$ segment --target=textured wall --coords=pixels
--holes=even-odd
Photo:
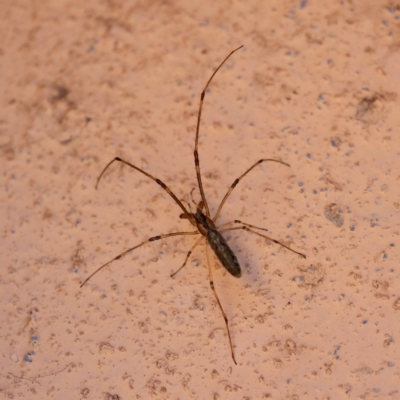
[[[398,398],[400,310],[399,234],[400,56],[400,8],[376,1],[331,2],[257,1],[74,1],[2,2],[0,29],[0,78],[1,236],[0,391],[6,398],[25,399],[281,399]],[[156,183],[126,166],[112,165],[96,192],[94,185],[103,167],[117,155],[165,181],[180,199],[190,202],[190,191],[196,184],[193,156],[195,126],[200,93],[215,67],[233,48],[244,45],[217,74],[205,98],[199,149],[205,192],[213,214],[230,184],[259,158],[276,158],[291,164],[291,169],[271,162],[258,166],[236,187],[221,213],[220,224],[235,219],[268,228],[268,235],[308,255],[306,261],[273,243],[243,231],[225,234],[243,269],[242,279],[232,278],[211,258],[216,288],[229,320],[238,366],[233,365],[223,319],[209,285],[205,245],[197,247],[184,270],[170,279],[195,241],[193,237],[178,237],[150,243],[101,271],[81,289],[79,285],[92,271],[125,250],[156,234],[191,230],[189,222],[178,218],[181,210]]]

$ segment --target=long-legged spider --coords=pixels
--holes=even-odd
[[[231,185],[222,200],[215,215],[211,218],[208,204],[205,195],[202,182],[198,152],[199,132],[202,109],[206,91],[215,75],[231,55],[243,47],[243,45],[234,50],[223,60],[210,77],[203,90],[200,97],[200,103],[197,118],[194,158],[199,191],[201,196],[201,200],[196,206],[196,212],[192,213],[189,205],[189,211],[184,205],[170,189],[169,187],[160,180],[136,166],[123,159],[116,157],[107,164],[98,178],[95,187],[97,188],[100,180],[106,171],[113,163],[117,161],[130,167],[138,171],[154,181],[162,187],[173,199],[183,212],[180,216],[181,219],[187,219],[197,230],[189,232],[175,232],[154,236],[123,252],[97,269],[89,276],[85,280],[81,285],[82,288],[90,278],[114,261],[119,260],[132,251],[150,242],[174,236],[193,235],[201,235],[188,252],[183,263],[179,269],[170,276],[173,277],[186,265],[189,258],[195,248],[204,240],[209,244],[219,261],[228,272],[235,277],[241,277],[241,269],[238,260],[221,233],[242,229],[248,232],[253,233],[277,244],[304,258],[307,257],[303,254],[296,251],[279,241],[254,230],[268,231],[267,230],[238,220],[234,220],[219,226],[215,224],[226,201],[237,184],[252,170],[258,165],[264,162],[269,161],[279,163],[286,166],[290,165],[286,163],[275,159],[260,159],[235,180]],[[209,282],[223,316],[229,341],[232,359],[237,364],[234,353],[232,341],[227,317],[224,311],[214,286],[211,267],[208,261]],[[222,227],[231,224],[238,224],[241,226],[231,227],[221,229]]]

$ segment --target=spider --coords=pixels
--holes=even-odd
[[[226,201],[239,182],[251,171],[257,166],[265,162],[274,162],[289,167],[290,165],[282,161],[274,159],[261,159],[256,162],[234,181],[228,189],[215,214],[212,218],[203,188],[198,150],[200,123],[205,95],[210,84],[215,75],[229,58],[237,51],[243,47],[242,45],[229,53],[215,70],[207,82],[201,94],[197,120],[195,141],[194,158],[197,180],[201,198],[201,202],[195,203],[197,211],[193,213],[189,204],[187,209],[184,205],[164,182],[129,162],[117,156],[107,164],[98,177],[95,187],[97,189],[101,179],[110,166],[116,162],[124,164],[138,171],[157,183],[169,194],[182,211],[179,218],[188,220],[196,229],[195,231],[166,233],[151,237],[133,247],[129,248],[101,266],[85,279],[81,286],[82,287],[98,272],[113,262],[121,259],[129,253],[151,242],[175,236],[194,235],[201,235],[187,253],[184,261],[180,268],[170,276],[174,277],[185,266],[194,249],[204,240],[211,248],[222,266],[234,277],[241,277],[241,268],[237,259],[222,234],[229,231],[242,230],[253,233],[279,245],[304,258],[305,255],[292,249],[283,243],[257,231],[267,231],[267,229],[255,226],[238,220],[233,220],[217,227],[216,222]],[[218,296],[214,284],[210,264],[208,261],[209,283],[224,319],[230,347],[232,361],[237,364],[234,353],[228,320]],[[240,226],[226,227],[233,224],[238,224]]]

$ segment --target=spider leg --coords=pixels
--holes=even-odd
[[[235,223],[238,223],[247,226],[251,228],[257,229],[265,231],[267,231],[269,230],[265,228],[257,227],[257,226],[246,223],[240,220],[233,220],[228,222],[227,222],[217,227],[217,231],[218,230],[224,226]]]
[[[207,264],[208,264],[209,276],[209,283],[212,290],[217,301],[218,305],[220,309],[225,322],[227,332],[229,340],[230,347],[231,353],[232,358],[235,364],[237,365],[237,364],[234,353],[233,347],[229,326],[228,319],[224,311],[216,291],[214,284],[212,275],[212,271],[209,259],[208,244],[206,244]]]
[[[96,182],[95,188],[97,189],[100,180],[106,171],[113,163],[117,161],[122,163],[140,172],[148,177],[157,183],[170,195],[183,211],[189,221],[192,221],[190,214],[184,206],[183,204],[169,188],[160,180],[136,166],[127,161],[120,158],[120,157],[116,157],[108,163],[101,173]]]
[[[302,257],[302,258],[306,258],[306,255],[302,253],[296,251],[279,241],[268,236],[262,234],[251,229],[247,226],[239,226],[241,227],[236,227],[224,229],[219,232],[221,233],[229,231],[238,230],[242,229],[255,234],[275,243]],[[260,229],[262,228],[257,228]]]
[[[203,212],[204,204],[203,200],[202,200],[198,203],[197,204],[193,198],[193,190],[194,192],[195,188],[193,188],[190,193],[191,198],[192,202],[196,205],[196,210],[201,210],[199,211]]]
[[[272,159],[261,159],[255,163],[238,178],[234,181],[228,190],[221,202],[215,215],[212,220],[215,222],[219,216],[221,210],[227,199],[233,190],[240,181],[243,178],[253,169],[258,165],[266,161],[270,161],[279,163],[284,165],[290,167],[290,165],[284,162],[278,160]]]
[[[173,277],[180,271],[184,268],[190,256],[195,248],[201,241],[201,240],[205,238],[202,235],[195,243],[192,247],[188,252],[186,256],[185,260],[181,267],[176,271],[170,275],[171,279]]]
[[[166,238],[168,237],[184,235],[196,235],[198,234],[197,230],[196,232],[176,232],[167,234],[163,234],[152,237],[146,240],[135,246],[128,249],[101,266],[96,270],[88,277],[84,280],[84,282],[80,285],[81,289],[87,282],[90,279],[101,270],[113,262],[122,259],[125,255],[142,246],[150,242]]]
[[[200,102],[197,120],[196,131],[195,147],[194,154],[196,173],[198,182],[199,189],[201,194],[201,197],[205,207],[206,215],[208,218],[210,215],[209,208],[206,200],[202,183],[199,160],[198,151],[199,134],[201,115],[202,113],[203,103],[206,91],[210,83],[215,75],[231,55],[243,47],[243,45],[232,51],[225,59],[224,59],[213,73],[209,79],[201,94],[200,98]]]

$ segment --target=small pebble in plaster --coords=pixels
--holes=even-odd
[[[325,207],[324,212],[325,217],[338,227],[342,226],[344,222],[343,212],[340,206],[335,203],[331,203]]]
[[[122,398],[117,394],[113,394],[106,392],[104,392],[103,395],[104,400],[119,400]]]
[[[32,360],[31,356],[35,354],[34,351],[30,351],[32,352],[29,352],[25,355],[24,360],[26,362],[27,362],[31,363],[32,361]]]
[[[193,259],[192,262],[196,268],[197,267],[199,266],[199,263],[197,259]]]
[[[304,9],[307,5],[307,0],[302,0],[300,3],[300,9]]]
[[[339,359],[338,353],[341,348],[341,347],[339,344],[335,349],[333,353],[334,356],[336,356],[336,359]]]

